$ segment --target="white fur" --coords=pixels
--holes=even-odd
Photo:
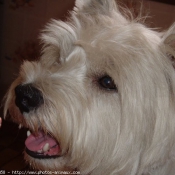
[[[77,6],[72,14],[69,22],[63,22],[54,20],[45,28],[42,38],[44,45],[41,58],[39,62],[24,62],[22,66],[18,78],[12,85],[7,95],[5,106],[5,115],[9,111],[14,121],[20,123],[34,131],[41,127],[45,130],[53,135],[60,143],[62,150],[62,157],[50,160],[37,160],[25,154],[25,158],[34,168],[44,170],[72,170],[76,169],[80,171],[82,175],[88,174],[93,175],[175,175],[175,73],[171,62],[166,54],[166,44],[164,44],[165,39],[175,33],[175,25],[163,35],[146,27],[135,20],[126,19],[119,11],[113,0],[80,0],[76,2]],[[44,99],[44,104],[36,110],[22,116],[19,111],[14,102],[15,98],[14,89],[18,84],[26,84],[31,83],[42,92]],[[117,87],[118,91],[107,91],[100,88],[97,79],[106,74],[112,77]]]

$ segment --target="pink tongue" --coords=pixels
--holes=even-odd
[[[58,144],[55,139],[48,135],[44,135],[44,133],[40,132],[39,132],[37,136],[35,136],[32,134],[26,139],[25,144],[26,146],[30,151],[43,153],[44,154],[55,155],[59,153],[60,149],[58,145]],[[43,151],[43,147],[44,147],[46,143],[48,143],[50,148],[48,151],[44,152]]]

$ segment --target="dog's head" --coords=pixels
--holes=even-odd
[[[45,170],[53,170],[76,169],[80,170],[82,174],[103,174],[108,175],[117,172],[120,174],[131,174],[142,173],[151,166],[156,166],[163,162],[171,155],[171,151],[174,143],[175,123],[175,76],[173,67],[175,32],[175,27],[170,28],[165,34],[156,32],[147,28],[136,20],[129,20],[121,14],[118,7],[113,0],[80,0],[76,2],[76,7],[72,13],[70,19],[66,22],[53,20],[50,24],[47,25],[41,37],[44,45],[41,58],[36,62],[24,62],[22,66],[18,77],[11,86],[6,98],[5,109],[5,116],[8,110],[13,121],[29,129],[26,141],[25,159],[35,168]]]

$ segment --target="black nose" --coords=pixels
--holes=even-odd
[[[23,85],[18,85],[15,89],[16,98],[15,101],[16,106],[20,109],[21,113],[26,112],[28,113],[29,112],[37,108],[43,103],[43,99],[42,94],[38,89],[34,87],[30,84],[27,84]]]

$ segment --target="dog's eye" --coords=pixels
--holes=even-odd
[[[114,82],[110,76],[107,75],[102,77],[99,79],[99,85],[103,88],[107,90],[117,90],[116,86]]]

